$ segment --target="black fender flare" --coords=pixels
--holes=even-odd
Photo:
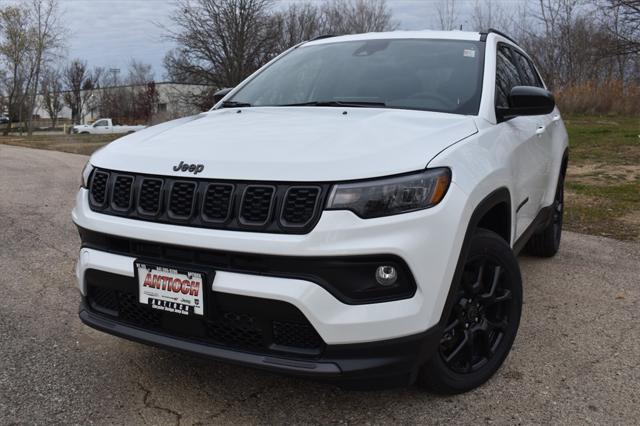
[[[464,264],[470,248],[471,239],[478,226],[480,221],[486,213],[499,204],[506,202],[509,207],[508,226],[510,237],[512,232],[511,226],[512,222],[511,217],[511,210],[512,206],[510,192],[506,187],[500,187],[489,194],[476,206],[469,220],[450,287],[441,315],[440,319],[436,327],[444,328],[454,304],[458,286],[461,279],[464,268]]]

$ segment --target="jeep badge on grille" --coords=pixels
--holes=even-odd
[[[203,171],[205,165],[201,164],[188,164],[183,161],[181,161],[178,165],[174,166],[173,169],[175,171],[190,172],[195,174],[193,175],[195,175]]]

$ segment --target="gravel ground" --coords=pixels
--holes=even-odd
[[[639,424],[640,408],[640,244],[565,232],[560,253],[552,261],[520,257],[525,289],[523,317],[514,349],[501,370],[489,383],[474,392],[454,397],[436,397],[415,388],[378,392],[351,392],[324,385],[181,355],[108,336],[82,325],[77,316],[78,297],[73,271],[79,240],[69,217],[85,156],[0,145],[0,271],[0,290],[3,294],[0,306],[0,423],[117,423],[122,424],[161,423],[341,423],[584,424]]]

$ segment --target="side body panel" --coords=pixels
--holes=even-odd
[[[428,167],[449,166],[453,172],[453,181],[469,195],[468,202],[471,211],[495,189],[503,187],[508,189],[511,197],[511,246],[531,223],[542,207],[552,204],[563,155],[568,145],[568,138],[557,107],[549,116],[518,117],[498,124],[495,111],[496,61],[497,43],[514,44],[500,35],[490,33],[487,38],[483,87],[483,95],[479,116],[476,120],[478,133],[448,148],[429,162]]]

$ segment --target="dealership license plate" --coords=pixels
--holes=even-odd
[[[204,312],[204,274],[197,272],[192,272],[142,263],[136,263],[139,286],[139,302],[157,310],[188,316],[193,314],[202,316]]]

